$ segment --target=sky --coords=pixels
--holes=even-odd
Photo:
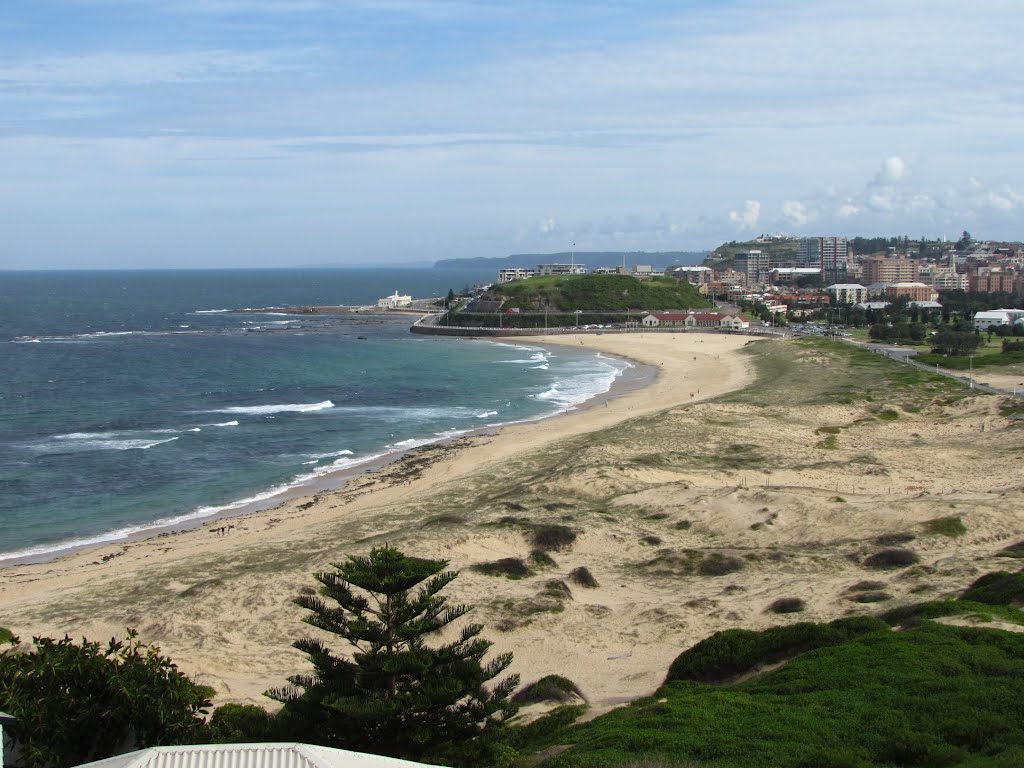
[[[958,237],[965,229],[978,239],[1024,240],[1024,5],[1017,0],[673,0],[37,0],[4,0],[0,21],[0,269],[256,267],[423,262],[443,258],[597,250],[698,250],[766,234]]]

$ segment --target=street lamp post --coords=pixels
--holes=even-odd
[[[578,329],[579,327],[579,318],[582,310],[578,309],[574,311],[575,317],[576,328]]]

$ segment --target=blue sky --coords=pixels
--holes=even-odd
[[[767,232],[799,234],[886,234],[1023,239],[1024,206],[1024,7],[1016,0],[981,0],[973,4],[943,0],[606,2],[450,0],[4,0],[0,25],[0,268],[269,266],[421,261],[440,258],[576,250],[697,250]]]

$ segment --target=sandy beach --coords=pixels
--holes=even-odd
[[[134,627],[225,701],[271,704],[261,693],[309,666],[289,645],[308,630],[291,598],[316,584],[311,573],[386,541],[413,555],[448,558],[462,573],[448,590],[451,599],[471,603],[496,651],[512,651],[524,683],[555,672],[576,681],[597,713],[656,689],[675,654],[715,631],[731,627],[757,628],[796,620],[824,620],[961,589],[973,575],[1006,564],[995,553],[1024,537],[1024,484],[1018,471],[1024,450],[1024,425],[1001,414],[996,397],[934,395],[834,398],[846,374],[832,366],[828,354],[793,342],[710,334],[634,333],[561,337],[557,343],[581,345],[657,367],[658,375],[650,385],[569,414],[425,448],[333,489],[268,510],[146,540],[86,550],[49,562],[0,569],[0,623],[24,638],[40,634],[105,639]],[[518,580],[484,574],[472,567],[510,557],[529,561],[539,525],[560,525],[576,538],[546,552],[551,561]],[[920,564],[896,571],[874,570],[865,562],[888,542],[912,549]],[[768,344],[786,358],[785,376],[756,361]],[[963,520],[965,535],[944,535],[932,521],[952,517]],[[799,599],[803,611],[782,615],[769,608],[779,598]],[[586,567],[598,586],[584,587],[569,574]],[[555,346],[547,336],[516,341]]]

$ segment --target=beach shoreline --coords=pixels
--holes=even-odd
[[[342,487],[292,498],[270,509],[231,517],[227,526],[218,523],[80,550],[43,562],[4,565],[0,570],[0,610],[6,626],[19,636],[70,634],[77,637],[111,637],[131,626],[170,655],[186,671],[218,691],[218,700],[266,704],[261,691],[304,668],[304,659],[288,646],[301,629],[298,610],[290,601],[312,572],[345,554],[365,551],[377,541],[394,541],[412,554],[450,559],[453,567],[464,570],[454,598],[475,605],[495,589],[464,569],[496,553],[496,541],[489,532],[476,539],[429,527],[425,510],[442,510],[452,503],[451,490],[492,482],[511,466],[545,453],[565,440],[598,432],[675,407],[687,406],[752,382],[752,364],[737,350],[756,341],[743,336],[712,334],[638,334],[629,336],[530,337],[515,340],[519,345],[585,347],[634,362],[650,375],[645,385],[616,391],[554,417],[502,426],[491,433],[457,438],[349,479]],[[508,647],[509,637],[498,647],[514,649],[523,671],[551,665],[544,643],[521,638]],[[623,691],[632,696],[638,683]]]
[[[658,374],[658,368],[620,354],[610,355],[625,362],[629,365],[614,379],[607,390],[593,394],[585,400],[572,406],[531,418],[464,429],[430,439],[425,438],[412,447],[390,448],[381,453],[337,469],[326,468],[322,474],[288,483],[285,487],[255,492],[252,497],[220,505],[205,507],[168,519],[131,527],[139,530],[115,531],[95,535],[91,540],[54,543],[36,548],[44,551],[0,553],[0,569],[57,560],[67,556],[124,544],[129,544],[224,523],[230,526],[232,520],[271,511],[290,502],[300,502],[320,494],[341,490],[354,479],[380,471],[425,447],[440,446],[466,438],[497,435],[501,430],[518,425],[560,418],[582,412],[651,384]],[[560,346],[559,342],[545,337],[524,339],[482,339],[486,342],[534,349]]]

